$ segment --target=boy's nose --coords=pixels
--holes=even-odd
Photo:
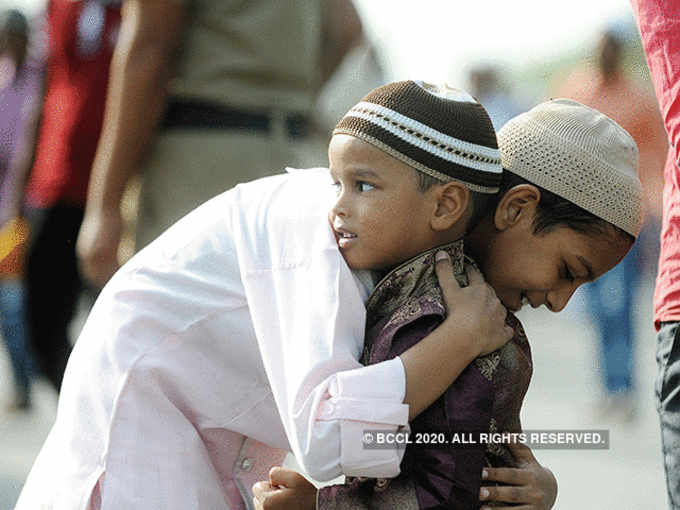
[[[546,296],[546,305],[549,310],[556,313],[562,311],[566,306],[576,290],[576,287],[570,286],[564,286],[549,292]]]
[[[331,217],[343,217],[344,215],[341,208],[340,209],[339,205],[337,201],[336,204],[332,207],[331,212]]]
[[[331,210],[331,213],[333,216],[344,217],[348,216],[348,209],[346,201],[343,197],[344,197],[344,193],[338,194],[338,196],[334,205]]]

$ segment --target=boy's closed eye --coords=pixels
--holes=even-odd
[[[564,263],[562,270],[561,278],[570,282],[570,283],[574,283],[577,277],[575,275],[567,263]]]
[[[562,278],[573,284],[576,280],[581,280],[584,282],[591,282],[596,279],[590,263],[583,257],[579,256],[578,259],[583,266],[585,274],[574,269],[570,264],[565,261],[562,273]]]

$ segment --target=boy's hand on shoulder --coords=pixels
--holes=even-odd
[[[270,470],[269,481],[261,481],[253,485],[254,503],[256,510],[315,510],[317,488],[299,473],[293,470],[281,467],[275,467]]]
[[[482,486],[480,492],[480,500],[496,503],[495,509],[504,508],[522,508],[528,510],[550,510],[554,505],[557,495],[558,488],[556,479],[551,471],[540,464],[533,455],[529,447],[519,442],[506,444],[518,462],[520,468],[484,468],[482,484],[490,482],[499,482],[507,485],[497,486]],[[480,510],[491,510],[490,506],[482,506]]]
[[[482,275],[472,266],[467,263],[465,269],[468,280],[468,287],[460,287],[455,277],[450,259],[444,252],[438,252],[435,269],[442,291],[447,314],[446,320],[442,326],[448,325],[456,331],[458,336],[463,335],[469,343],[475,357],[485,355],[495,351],[510,340],[515,332],[506,323],[507,310],[500,301],[491,286],[487,284]],[[445,254],[443,258],[439,253]]]

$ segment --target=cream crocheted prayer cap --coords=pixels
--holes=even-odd
[[[643,204],[641,184],[638,175],[638,150],[631,136],[613,120],[595,110],[569,99],[558,99],[543,103],[509,121],[497,134],[504,168],[551,192],[568,200],[604,220],[637,237],[641,228],[643,217]]]

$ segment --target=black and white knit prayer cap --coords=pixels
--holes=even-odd
[[[346,134],[362,139],[416,169],[442,182],[460,181],[474,191],[485,193],[498,193],[502,175],[501,159],[493,126],[488,114],[481,104],[466,92],[443,85],[437,86],[418,81],[402,81],[379,87],[368,94],[344,116],[335,128],[333,134]]]

